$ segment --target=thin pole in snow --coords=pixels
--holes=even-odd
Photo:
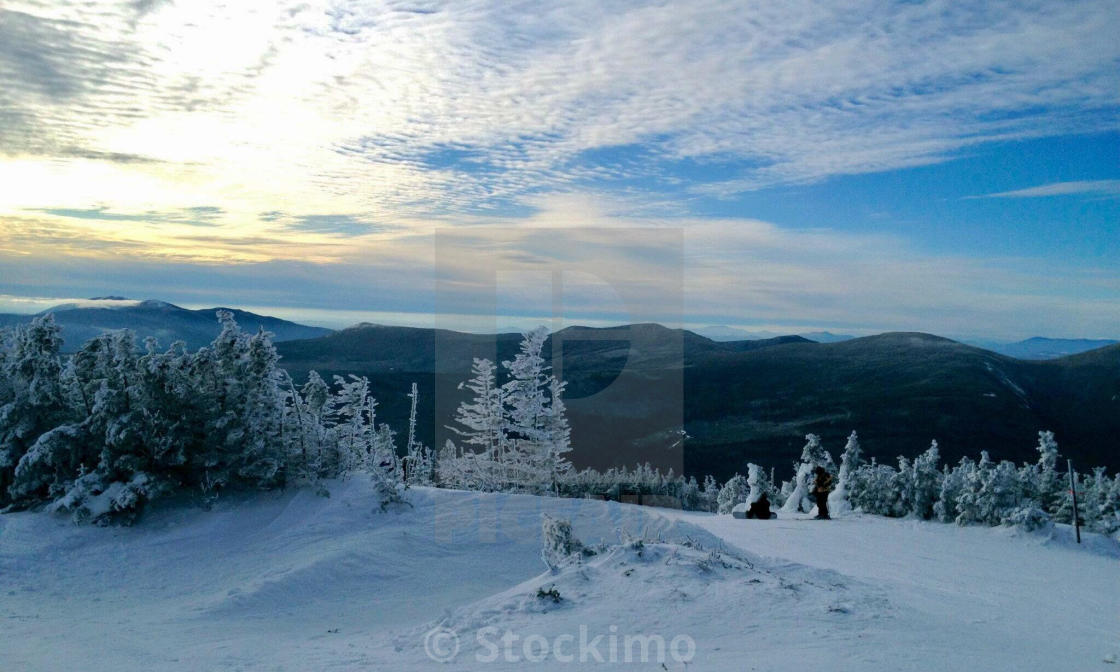
[[[1075,529],[1076,540],[1079,545],[1081,542],[1080,529],[1080,525],[1077,501],[1075,475],[1072,466],[1072,459],[1067,459],[1067,465],[1070,481],[1070,489],[1072,498],[1073,514],[1073,521]]]

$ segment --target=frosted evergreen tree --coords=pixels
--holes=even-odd
[[[922,519],[929,519],[935,516],[934,507],[941,493],[942,477],[939,464],[940,458],[938,443],[935,439],[931,444],[930,448],[913,461],[908,504],[909,514]]]
[[[1055,513],[1059,507],[1062,494],[1066,487],[1063,483],[1063,475],[1058,472],[1059,448],[1053,432],[1049,431],[1040,431],[1037,449],[1039,453],[1039,458],[1034,471],[1033,496],[1037,498],[1041,508],[1048,513]]]
[[[460,450],[449,438],[438,453],[436,463],[436,477],[435,482],[438,487],[460,489],[474,489],[487,490],[481,485],[474,482],[472,470],[468,464],[469,459],[465,453],[461,454]]]
[[[790,497],[796,488],[793,481],[782,481],[779,492],[782,507],[784,510],[784,504],[788,502]]]
[[[975,468],[969,457],[963,457],[957,467],[951,469],[948,464],[944,467],[938,499],[934,506],[934,513],[938,520],[944,523],[954,522],[959,514],[958,500],[965,487],[965,472]]]
[[[698,510],[702,509],[701,503],[702,499],[700,485],[694,476],[691,476],[681,484],[679,496],[681,501],[681,505],[684,510]]]
[[[705,476],[702,486],[701,493],[701,499],[703,503],[703,510],[714,512],[718,512],[718,499],[720,488],[717,482],[711,474]]]
[[[281,386],[285,393],[285,400],[283,408],[283,441],[286,465],[286,481],[290,484],[303,484],[314,483],[318,478],[318,470],[312,456],[317,455],[316,447],[317,441],[309,407],[306,401],[297,389],[290,375],[284,370]]]
[[[871,514],[891,516],[898,515],[899,492],[898,487],[898,473],[892,466],[880,464],[873,457],[870,463],[861,465],[852,473],[850,492],[850,500],[853,508]]]
[[[746,502],[750,493],[750,489],[745,478],[739,474],[735,474],[732,478],[727,481],[720,490],[717,499],[717,511],[721,514],[728,514],[738,504]]]
[[[842,515],[851,511],[852,506],[849,500],[849,491],[852,473],[859,467],[861,460],[861,450],[856,432],[852,431],[848,438],[847,442],[841,456],[841,462],[836,487],[829,495],[828,500],[829,510],[832,516]]]
[[[285,453],[283,444],[284,404],[285,395],[280,387],[283,375],[278,366],[279,358],[270,333],[262,328],[250,338],[245,356],[242,407],[239,412],[244,424],[244,439],[237,458],[237,478],[256,487],[270,487],[284,482]]]
[[[142,401],[147,412],[142,415],[148,424],[145,441],[152,460],[151,471],[169,475],[162,478],[169,489],[179,488],[189,477],[185,472],[191,449],[199,441],[198,430],[202,423],[201,416],[203,408],[191,374],[191,357],[182,341],[175,342],[165,351],[159,351],[153,339],[147,339],[145,352],[138,361]]]
[[[472,365],[472,378],[459,386],[465,388],[473,393],[471,400],[461,402],[455,414],[455,422],[460,426],[450,428],[463,439],[465,446],[474,448],[483,458],[479,465],[492,473],[481,475],[496,489],[500,488],[500,483],[505,479],[502,473],[506,458],[507,443],[504,428],[502,388],[497,384],[496,367],[490,360],[475,358]]]
[[[809,512],[814,505],[809,497],[809,491],[815,467],[813,463],[804,461],[795,465],[796,473],[792,488],[785,500],[781,510],[785,512]]]
[[[474,394],[472,399],[460,403],[455,415],[455,420],[459,427],[450,427],[464,440],[465,448],[472,447],[478,455],[468,456],[466,450],[457,460],[469,460],[478,486],[483,489],[502,489],[509,478],[505,473],[508,455],[501,386],[497,384],[497,368],[493,362],[476,357],[470,371],[473,375],[467,382],[459,384],[459,389],[466,389]],[[443,471],[449,475],[457,469],[449,467]]]
[[[1116,474],[1110,479],[1104,476],[1100,485],[1101,499],[1096,531],[1110,536],[1120,530],[1120,474]]]
[[[802,452],[800,462],[794,464],[795,474],[793,488],[782,507],[781,511],[792,512],[809,512],[814,505],[810,498],[810,490],[813,483],[815,467],[820,466],[825,468],[831,473],[835,473],[835,464],[831,456],[822,446],[818,435],[810,433],[805,436],[806,442]]]
[[[554,489],[559,478],[571,469],[571,465],[566,456],[572,450],[570,425],[566,413],[566,405],[563,400],[563,394],[566,384],[550,374],[548,378],[548,402],[541,441],[541,449],[544,459],[543,468],[549,476]]]
[[[989,478],[992,467],[991,461],[987,452],[982,450],[980,460],[974,464],[966,464],[962,461],[961,468],[968,468],[962,474],[962,489],[957,503],[958,513],[956,522],[963,525],[973,523],[984,522],[984,516],[982,510],[982,497],[985,484]]]
[[[747,485],[749,486],[749,493],[747,499],[745,500],[747,504],[753,504],[758,501],[765,494],[768,499],[773,488],[772,484],[765,470],[758,465],[749,462],[748,469]]]
[[[411,402],[409,423],[406,447],[406,454],[407,466],[405,470],[406,482],[411,485],[431,485],[434,465],[429,449],[416,437],[416,431],[419,395],[416,383],[412,383],[411,390],[408,395]]]
[[[1112,482],[1107,478],[1104,467],[1094,467],[1090,476],[1086,477],[1083,489],[1083,494],[1079,495],[1079,511],[1084,521],[1084,526],[1088,529],[1099,532],[1098,527],[1107,494]]]
[[[898,467],[894,474],[890,488],[893,496],[893,505],[888,515],[895,517],[900,517],[908,515],[911,509],[911,503],[914,498],[914,474],[913,465],[910,459],[904,456],[898,456]]]
[[[1019,508],[1022,500],[1017,467],[1011,461],[1002,461],[989,471],[983,482],[979,497],[980,515],[979,521],[989,525],[997,525],[1002,523],[1004,518]]]
[[[0,508],[10,502],[8,488],[12,483],[16,467],[31,446],[45,433],[72,419],[61,383],[61,328],[56,324],[51,314],[34,318],[28,325],[18,326],[10,340],[11,350],[4,362],[5,369],[2,373],[7,391],[7,401],[0,409]]]
[[[230,311],[218,310],[217,317],[222,330],[212,343],[208,352],[200,352],[200,362],[204,368],[202,385],[209,387],[213,395],[208,400],[212,404],[205,411],[205,439],[200,451],[192,456],[196,468],[201,472],[200,487],[205,494],[210,495],[228,486],[237,484],[236,466],[230,458],[239,453],[246,438],[247,427],[241,414],[247,394],[244,385],[247,381],[246,370],[250,338],[239,328]]]
[[[810,433],[805,436],[806,442],[801,457],[801,462],[809,464],[815,468],[817,466],[822,466],[831,473],[836,473],[836,465],[830,453],[824,449],[818,435]]]
[[[315,370],[308,373],[308,379],[301,389],[301,393],[308,420],[305,430],[307,434],[307,451],[306,460],[308,471],[317,477],[323,475],[328,460],[334,459],[327,455],[327,431],[324,424],[330,398],[330,387]]]
[[[548,334],[543,327],[525,333],[518,353],[513,360],[502,362],[511,379],[502,386],[506,436],[516,463],[517,480],[523,485],[537,490],[554,489],[560,476],[571,467],[564,455],[570,451],[570,431],[562,398],[564,385],[550,374],[541,353]]]
[[[334,376],[335,391],[330,397],[327,409],[327,417],[333,426],[333,446],[330,469],[342,475],[368,470],[368,462],[373,428],[371,420],[367,415],[371,410],[368,379],[351,374],[348,380],[340,376]]]

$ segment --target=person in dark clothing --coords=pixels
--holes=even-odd
[[[823,466],[817,466],[815,472],[816,476],[813,491],[818,510],[817,519],[830,519],[827,502],[828,496],[831,490],[832,482],[832,476]]]
[[[759,499],[755,502],[751,504],[747,512],[747,518],[770,519],[772,515],[768,498],[766,494],[762,493]]]

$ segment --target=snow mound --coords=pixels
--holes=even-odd
[[[691,540],[629,539],[587,550],[558,571],[546,571],[509,589],[454,610],[439,619],[397,636],[392,650],[406,670],[431,658],[426,634],[450,631],[458,643],[451,669],[470,669],[480,663],[513,670],[525,661],[563,663],[569,654],[579,662],[580,642],[600,642],[584,652],[588,663],[650,663],[658,669],[741,669],[743,648],[752,651],[752,658],[779,664],[797,646],[799,662],[828,664],[832,653],[801,641],[807,628],[830,632],[830,637],[857,637],[870,623],[890,619],[893,608],[881,591],[826,570],[816,570],[790,563],[769,564],[750,554]]]

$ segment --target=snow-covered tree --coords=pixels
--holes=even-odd
[[[956,522],[961,525],[984,522],[983,501],[983,492],[985,484],[988,480],[993,466],[987,452],[982,450],[980,460],[976,463],[962,461],[959,467],[961,471],[961,489],[957,501],[957,513]]]
[[[836,466],[831,454],[822,446],[819,435],[810,433],[805,436],[806,443],[803,449],[800,462],[812,465],[815,469],[816,466],[822,466],[831,473],[836,473]]]
[[[934,506],[934,512],[938,520],[944,523],[954,522],[959,514],[958,501],[965,487],[965,473],[974,469],[973,461],[967,457],[962,457],[960,462],[956,468],[951,468],[948,464],[944,467],[938,499]]]
[[[748,471],[747,484],[749,487],[749,493],[745,503],[754,504],[765,494],[769,500],[773,487],[768,475],[764,469],[756,464],[748,463]]]
[[[513,459],[516,478],[523,486],[538,490],[555,489],[560,476],[571,467],[565,455],[570,449],[570,431],[562,398],[564,384],[550,374],[541,352],[548,335],[546,329],[542,327],[525,333],[518,353],[513,360],[502,362],[511,379],[502,386],[506,436]]]
[[[800,461],[794,465],[795,475],[792,489],[786,498],[781,510],[788,512],[809,512],[814,505],[810,498],[810,491],[813,483],[815,467],[822,466],[831,473],[836,473],[835,464],[830,454],[822,446],[818,435],[810,433],[805,436],[806,442],[801,455]]]
[[[1110,479],[1102,475],[1102,481],[1099,486],[1101,498],[1096,530],[1102,534],[1113,535],[1120,530],[1120,474],[1116,474]]]
[[[283,424],[285,395],[280,386],[284,376],[278,367],[279,357],[273,343],[273,335],[262,328],[249,339],[244,363],[243,406],[239,412],[244,422],[244,437],[236,465],[236,475],[239,480],[257,487],[270,487],[284,484],[285,451],[283,444]]]
[[[1085,479],[1082,491],[1079,495],[1079,511],[1084,522],[1085,527],[1093,531],[1097,530],[1107,494],[1111,485],[1111,480],[1106,476],[1104,467],[1095,467]]]
[[[331,395],[329,386],[316,371],[310,371],[307,380],[301,388],[299,397],[304,415],[298,421],[306,435],[306,440],[300,444],[301,457],[306,469],[306,474],[314,480],[326,473],[327,465],[334,457],[334,450],[329,448],[329,437],[325,424],[325,420]],[[306,418],[306,423],[301,419]]]
[[[713,476],[709,474],[705,476],[702,486],[701,491],[702,510],[713,512],[718,511],[718,497],[721,489]]]
[[[849,497],[853,508],[871,514],[893,516],[898,515],[898,504],[900,497],[897,472],[892,466],[879,464],[873,456],[871,462],[860,465],[851,475],[850,493]]]
[[[411,390],[408,395],[411,401],[409,425],[407,433],[405,479],[409,485],[431,485],[433,478],[434,464],[430,450],[417,438],[416,433],[419,394],[416,382],[412,383]]]
[[[582,549],[582,544],[573,536],[571,522],[565,519],[554,518],[546,514],[542,514],[542,547],[541,556],[542,560],[551,571],[555,572],[563,566],[578,558],[578,554]]]
[[[785,512],[809,512],[814,505],[810,499],[809,494],[815,467],[813,463],[803,461],[795,465],[796,471],[792,487],[786,498],[781,510]]]
[[[841,462],[836,487],[829,495],[828,500],[829,510],[832,516],[842,515],[851,511],[852,507],[849,498],[849,488],[852,474],[859,466],[861,462],[861,450],[856,432],[852,431],[848,438],[847,442],[841,456]]]
[[[566,454],[572,451],[571,440],[571,430],[567,415],[563,394],[566,384],[550,374],[548,378],[548,405],[542,437],[542,448],[545,472],[551,474],[551,481],[554,485],[559,477],[572,468]]]
[[[1058,472],[1059,448],[1053,432],[1049,431],[1038,431],[1039,441],[1037,447],[1039,454],[1039,459],[1031,473],[1032,479],[1032,496],[1037,498],[1040,508],[1049,513],[1056,513],[1062,494],[1065,489],[1063,482],[1063,475]]]
[[[472,378],[459,386],[473,392],[471,400],[461,402],[455,414],[455,421],[459,426],[450,428],[463,439],[464,448],[470,447],[479,454],[475,462],[482,469],[479,478],[486,483],[486,489],[500,489],[503,481],[508,480],[503,471],[507,458],[507,444],[503,411],[503,392],[497,381],[497,367],[488,359],[474,358],[472,366]]]
[[[939,464],[940,460],[939,447],[935,439],[928,450],[914,460],[911,466],[911,473],[908,503],[908,514],[923,519],[931,519],[935,514],[935,504],[941,494],[942,476]]]
[[[5,379],[6,401],[0,409],[0,509],[12,500],[7,491],[14,477],[17,466],[28,451],[43,434],[73,419],[61,381],[62,363],[59,355],[62,343],[60,327],[55,323],[51,314],[34,318],[29,324],[17,327],[10,339],[10,350],[3,361],[4,369],[0,378]]]
[[[989,525],[997,525],[1002,523],[1006,517],[1019,508],[1023,501],[1018,476],[1018,470],[1015,464],[1009,461],[1000,461],[989,473],[983,484],[980,495],[980,521]]]
[[[735,474],[732,478],[727,481],[720,490],[717,499],[718,513],[723,514],[730,513],[733,508],[738,504],[746,502],[750,492],[750,488],[745,478],[739,474]]]
[[[687,510],[702,510],[702,494],[700,489],[700,485],[694,476],[690,476],[687,480],[682,483],[679,495],[681,502],[682,509]]]

